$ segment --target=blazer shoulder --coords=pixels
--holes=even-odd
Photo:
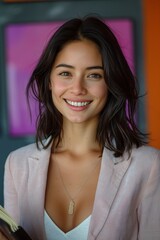
[[[145,169],[151,170],[152,169],[156,169],[157,172],[160,172],[160,150],[150,146],[144,146],[137,148],[133,149],[131,156],[134,163],[140,167],[140,168]]]
[[[38,151],[39,151],[35,143],[33,143],[28,145],[27,145],[19,148],[11,152],[9,155],[16,156],[22,156],[24,157],[25,155],[29,156],[29,155],[34,153]]]
[[[20,165],[18,166],[23,165],[28,161],[28,158],[32,157],[36,159],[38,159],[40,155],[41,151],[41,150],[38,149],[35,143],[31,143],[33,144],[29,144],[25,146],[24,146],[12,151],[13,152],[10,152],[6,160],[6,161],[5,165],[9,164],[8,163],[12,165],[13,166]]]
[[[28,158],[31,158],[36,160],[46,158],[46,156],[48,156],[50,152],[51,145],[46,149],[45,150],[41,144],[39,148],[38,149],[36,143],[32,143],[17,149],[11,152],[8,156],[6,162],[12,162],[13,164],[18,162],[18,164],[26,162],[25,160],[28,160]],[[48,141],[48,138],[47,140],[44,141]],[[13,161],[10,161],[11,160]]]
[[[135,156],[140,157],[140,156],[144,158],[153,158],[151,159],[156,158],[160,158],[160,150],[151,146],[142,146],[138,148],[134,148],[132,152],[132,155]]]

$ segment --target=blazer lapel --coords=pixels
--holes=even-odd
[[[106,221],[108,217],[115,197],[118,191],[121,182],[123,177],[129,166],[131,161],[131,157],[130,159],[126,153],[123,157],[117,158],[114,157],[112,152],[104,148],[102,159],[101,168],[98,183],[96,192],[94,205],[92,213],[91,221],[90,225],[88,238],[89,240],[96,239],[98,235]]]
[[[45,235],[44,226],[44,206],[46,185],[47,179],[47,175],[49,163],[50,155],[50,146],[46,149],[36,150],[28,159],[29,165],[29,169],[28,186],[28,201],[29,207],[28,212],[29,210],[30,217],[32,220],[32,227],[34,232],[37,232],[37,229],[39,229],[38,237],[37,235],[36,238],[42,240]]]

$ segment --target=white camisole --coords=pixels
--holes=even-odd
[[[87,240],[88,233],[90,221],[91,215],[78,225],[78,226],[66,233],[63,232],[52,220],[49,216],[45,210],[44,215],[44,221],[45,229],[47,240]]]

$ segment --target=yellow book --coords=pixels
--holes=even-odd
[[[0,232],[2,232],[8,239],[9,240],[31,240],[31,239],[24,229],[20,226],[18,226],[16,222],[13,219],[5,210],[1,205],[0,207]]]

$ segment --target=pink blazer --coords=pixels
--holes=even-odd
[[[104,149],[102,159],[101,167],[91,219],[88,236],[88,240],[160,240],[160,151],[150,147],[141,147],[137,149],[133,149],[130,159],[125,153],[123,157],[115,158],[110,150]],[[44,203],[47,173],[49,163],[50,149],[44,150],[37,150],[35,143],[31,145],[21,148],[11,153],[8,157],[5,166],[4,193],[5,207],[7,210],[20,225],[22,225],[34,240],[46,240],[44,226]]]

